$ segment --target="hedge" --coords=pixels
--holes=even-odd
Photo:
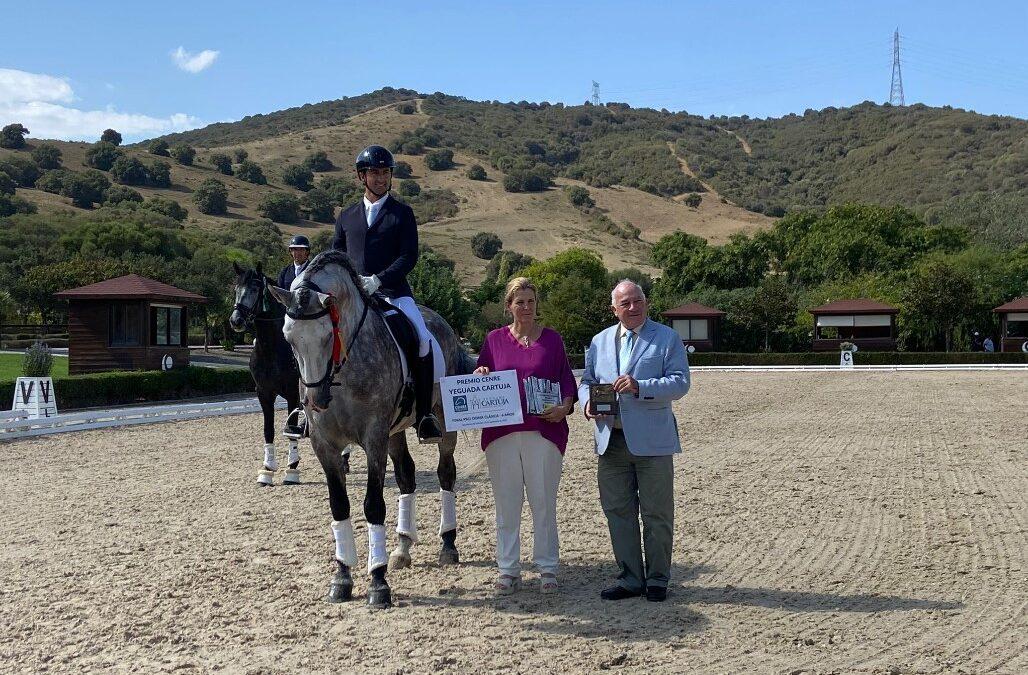
[[[54,385],[59,412],[73,409],[201,397],[250,392],[255,390],[255,385],[248,369],[215,369],[191,366],[167,371],[120,371],[78,375],[55,379]],[[10,409],[16,380],[0,381],[3,409]]]
[[[994,353],[978,352],[858,352],[854,356],[854,364],[859,365],[916,365],[939,364],[1028,364],[1028,354],[1017,352]],[[741,353],[695,352],[688,356],[690,366],[781,366],[804,365],[839,365],[839,351],[826,352],[774,353]],[[584,354],[569,354],[573,368],[584,368]]]

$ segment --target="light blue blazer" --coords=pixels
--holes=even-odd
[[[626,372],[639,382],[639,395],[623,394],[619,397],[620,418],[624,434],[631,453],[640,456],[668,455],[681,452],[677,423],[671,408],[672,402],[685,396],[691,386],[687,355],[680,336],[672,328],[648,319],[639,330]],[[585,369],[579,389],[579,399],[588,406],[590,383],[611,383],[619,376],[617,334],[619,323],[594,336],[586,355]],[[595,420],[594,438],[597,454],[606,452],[612,427],[609,420]]]

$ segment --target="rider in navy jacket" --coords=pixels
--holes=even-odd
[[[278,279],[278,288],[289,289],[296,276],[304,270],[309,260],[310,242],[306,236],[302,235],[294,235],[291,240],[288,248],[293,261],[281,270]]]

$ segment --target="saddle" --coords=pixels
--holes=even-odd
[[[396,403],[397,415],[394,425],[412,413],[414,402],[413,375],[413,365],[418,357],[419,337],[415,327],[404,313],[389,303],[383,295],[376,293],[372,298],[372,309],[381,315],[398,349],[404,383]]]

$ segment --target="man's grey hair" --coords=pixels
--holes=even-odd
[[[611,301],[613,306],[615,304],[615,300],[614,296],[617,289],[625,284],[629,284],[635,287],[639,292],[643,299],[646,299],[646,294],[642,287],[636,281],[626,278],[622,278],[611,291]]]

